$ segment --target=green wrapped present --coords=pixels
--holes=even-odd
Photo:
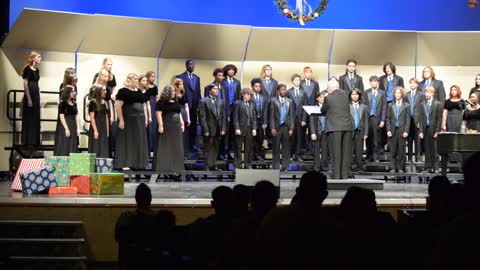
[[[69,157],[70,159],[69,165],[70,169],[70,175],[89,175],[92,173],[96,172],[96,154],[84,153],[71,153]]]
[[[96,194],[100,195],[107,194],[124,194],[124,173],[92,173],[91,176],[90,194]]]
[[[67,156],[51,156],[49,157],[45,157],[45,166],[50,166],[54,168],[54,173],[57,184],[57,186],[70,186],[70,182],[69,163],[69,157]]]

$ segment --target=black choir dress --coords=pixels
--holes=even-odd
[[[125,125],[123,131],[118,127],[116,140],[115,161],[115,166],[118,168],[127,167],[135,169],[144,169],[149,163],[149,156],[147,138],[147,134],[145,126],[144,104],[147,100],[140,90],[130,90],[126,88],[122,88],[117,92],[116,100],[124,101],[122,109]]]
[[[115,76],[116,75],[112,74],[112,80],[107,81],[106,90],[106,95],[105,100],[108,104],[110,100],[112,103],[111,113],[113,113],[115,120],[116,116],[115,106],[115,102],[116,101],[111,98],[113,90],[117,85],[116,81]],[[110,127],[110,136],[109,138],[110,152],[114,152],[116,144],[115,137],[116,139],[117,127],[118,122],[109,122]],[[98,77],[98,73],[97,72],[94,76],[92,84],[96,83]],[[109,121],[110,121],[110,115],[109,117]]]
[[[480,109],[476,109],[478,110],[465,110],[464,115],[464,120],[466,120],[466,128],[471,130],[475,130],[479,132],[480,132]]]
[[[185,108],[185,104],[187,104],[187,102],[186,95],[184,95],[178,99],[178,102],[180,106],[181,110],[181,114],[184,122],[185,128],[187,128],[187,122],[188,116]],[[185,131],[182,136],[183,137],[184,157],[187,158],[189,153],[189,149],[188,144],[189,140],[187,131],[186,133]]]
[[[72,105],[68,104],[66,101],[62,101],[59,105],[58,110],[58,116],[57,120],[55,140],[54,149],[54,156],[67,156],[71,153],[76,153],[78,148],[78,142],[76,117],[78,113],[77,105],[75,103]],[[65,120],[70,131],[70,136],[67,138],[65,134],[65,130],[60,120],[60,114],[64,114]]]
[[[463,112],[465,109],[465,100],[461,99],[457,101],[452,101],[450,99],[446,100],[444,105],[444,109],[448,111],[446,122],[446,131],[451,132],[460,132],[463,119]]]
[[[150,100],[152,122],[149,124],[148,131],[148,136],[149,150],[150,152],[154,152],[157,141],[158,135],[157,136],[158,128],[158,124],[156,116],[156,104],[157,102],[156,97],[158,94],[158,88],[155,84],[153,87],[148,89],[147,92],[148,97],[149,95],[149,102]]]
[[[34,70],[28,66],[24,68],[22,77],[28,81],[28,87],[32,102],[32,107],[28,107],[28,100],[25,94],[23,99],[22,112],[22,144],[27,145],[33,145],[37,146],[40,145],[40,91],[38,83],[40,78],[40,73],[38,68]]]
[[[97,110],[97,101],[94,99],[89,102],[88,113],[95,112],[95,121],[99,135],[97,140],[94,139],[94,130],[91,124],[88,135],[89,136],[88,151],[90,153],[95,153],[97,158],[110,158],[109,144],[109,140],[107,136],[107,125],[109,124],[109,120],[107,120],[109,113],[109,109],[106,103],[100,105],[100,110]]]
[[[158,134],[158,140],[153,163],[155,171],[163,173],[178,173],[184,170],[183,140],[180,121],[181,105],[176,102],[170,102],[159,100],[156,106],[156,111],[162,111],[162,116],[164,132],[162,134]]]

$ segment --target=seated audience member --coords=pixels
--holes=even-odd
[[[121,214],[117,221],[115,228],[115,239],[118,243],[119,249],[119,263],[120,269],[146,269],[156,261],[156,255],[153,250],[156,244],[155,232],[157,231],[157,217],[155,213],[151,208],[151,203],[152,197],[150,188],[146,184],[142,183],[136,188],[135,198],[137,206],[135,211],[128,211]]]
[[[427,264],[427,269],[473,269],[478,263],[478,249],[476,248],[480,242],[480,198],[478,195],[480,192],[480,182],[478,178],[478,167],[480,163],[480,152],[476,152],[463,162],[463,168],[465,191],[465,214],[455,219],[443,228],[435,235],[436,244],[430,254]]]
[[[307,172],[302,176],[299,186],[296,190],[296,202],[289,206],[272,209],[265,217],[257,233],[258,262],[257,269],[315,269],[319,268],[326,269],[342,269],[348,260],[340,259],[344,256],[341,250],[345,247],[343,226],[321,206],[328,194],[326,176],[318,172]]]
[[[242,217],[248,214],[249,210],[250,190],[250,188],[242,184],[238,184],[233,187],[232,194],[232,208],[233,212],[232,214],[232,218],[237,218]]]
[[[212,199],[211,204],[215,213],[204,219],[202,218],[191,224],[191,231],[193,254],[193,258],[198,269],[203,269],[207,267],[211,267],[221,269],[226,265],[224,260],[229,252],[225,239],[228,239],[231,229],[233,211],[232,204],[232,188],[225,186],[217,186],[212,192]]]

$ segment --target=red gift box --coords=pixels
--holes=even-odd
[[[49,195],[64,195],[69,194],[69,195],[73,194],[77,194],[78,190],[77,187],[52,187],[54,188],[50,188],[48,192]]]
[[[88,194],[90,193],[91,177],[89,176],[82,175],[80,176],[70,176],[70,183],[71,187],[76,187],[77,189],[78,194]]]
[[[38,169],[44,166],[44,159],[22,159],[16,173],[14,180],[12,184],[11,189],[15,191],[22,191],[22,185],[21,181],[20,174],[33,170]]]

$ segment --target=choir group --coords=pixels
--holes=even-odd
[[[391,152],[392,172],[403,172],[406,159],[418,163],[420,153],[425,153],[425,171],[437,171],[436,139],[440,131],[453,132],[480,131],[480,73],[475,78],[475,86],[471,89],[468,100],[462,100],[460,86],[452,85],[447,94],[441,80],[436,79],[433,68],[428,66],[423,69],[421,82],[414,78],[408,80],[408,91],[393,62],[386,62],[383,67],[384,76],[369,78],[370,87],[365,90],[362,77],[356,72],[357,64],[353,58],[347,61],[345,74],[330,79],[326,90],[321,90],[318,82],[313,79],[312,67],[305,67],[302,74],[292,74],[290,87],[275,80],[270,65],[263,65],[259,77],[251,80],[250,87],[242,87],[240,81],[235,78],[238,69],[232,64],[213,70],[213,82],[205,86],[202,99],[199,76],[194,73],[196,63],[192,60],[185,61],[186,71],[178,75],[172,84],[164,87],[160,92],[155,84],[156,74],[150,71],[143,75],[129,73],[119,90],[112,70],[112,61],[106,57],[98,73],[94,74],[93,84],[88,95],[88,109],[90,120],[88,151],[100,157],[115,157],[115,168],[126,170],[147,168],[153,151],[152,168],[157,172],[174,174],[184,170],[184,159],[195,159],[201,144],[197,138],[202,136],[205,169],[218,171],[217,159],[232,159],[236,168],[252,168],[252,160],[264,160],[267,148],[272,149],[272,168],[286,170],[292,160],[301,161],[305,152],[314,152],[314,170],[327,170],[332,163],[334,178],[347,178],[351,168],[364,170],[364,148],[366,144],[366,160],[376,162],[388,147]],[[77,92],[75,68],[67,68],[60,89],[60,100],[55,140],[54,155],[64,156],[77,151],[80,123],[76,101]],[[40,145],[40,92],[38,84],[40,77],[39,67],[41,55],[34,51],[29,54],[22,74],[25,93],[23,101],[22,143],[26,145]],[[349,131],[346,141],[336,141],[333,136],[339,124]],[[308,115],[302,106],[320,106],[321,115]],[[337,165],[346,159],[349,169],[342,173],[336,172]],[[338,155],[337,144],[349,145],[347,155]],[[335,107],[347,108],[348,115],[340,119],[341,108],[336,111]]]

